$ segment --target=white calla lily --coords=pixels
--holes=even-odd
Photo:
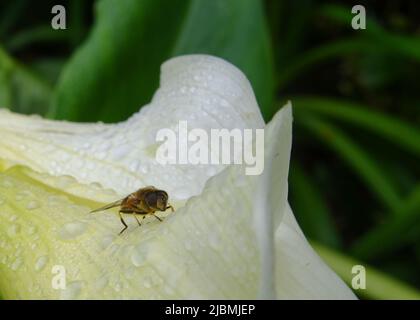
[[[287,180],[291,143],[291,105],[284,106],[265,128],[265,169],[261,176],[244,175],[245,165],[161,165],[156,162],[155,153],[159,145],[154,137],[160,128],[176,128],[179,120],[187,120],[189,128],[216,129],[253,129],[265,127],[250,84],[244,75],[232,65],[218,58],[200,55],[174,58],[163,65],[160,86],[151,103],[125,122],[112,125],[100,124],[74,124],[18,115],[5,111],[0,112],[0,250],[0,294],[5,298],[115,299],[119,298],[154,299],[215,298],[224,299],[284,298],[353,299],[355,295],[321,260],[312,250],[299,228],[287,203]],[[113,201],[145,185],[154,185],[167,191],[176,211],[167,215],[162,223],[149,218],[139,229],[133,221],[125,233],[118,237],[121,222],[110,212],[88,214],[90,210],[102,204]],[[53,286],[56,275],[50,272],[57,266],[65,269],[66,289],[58,289]]]

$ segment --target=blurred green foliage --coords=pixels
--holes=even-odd
[[[227,59],[245,72],[252,84],[266,121],[290,98],[294,107],[294,135],[290,179],[290,201],[299,222],[307,235],[319,244],[314,247],[345,280],[351,281],[351,266],[356,263],[373,266],[381,272],[369,268],[372,280],[360,297],[375,298],[419,297],[419,293],[401,282],[420,288],[420,127],[420,31],[416,14],[420,9],[420,3],[413,1],[356,2],[365,5],[368,18],[366,30],[352,30],[351,25],[351,8],[355,3],[346,0],[340,4],[311,0],[292,1],[270,0],[139,0],[62,1],[67,10],[67,30],[53,30],[50,26],[52,1],[45,1],[36,5],[28,0],[0,2],[0,105],[22,113],[35,113],[59,119],[114,122],[124,119],[150,100],[158,85],[160,64],[172,56],[191,53],[208,53]]]

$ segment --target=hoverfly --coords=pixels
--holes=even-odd
[[[119,215],[121,221],[124,227],[119,234],[120,236],[128,227],[121,214],[132,214],[135,218],[140,227],[142,225],[136,215],[142,216],[142,221],[147,215],[151,215],[160,221],[163,220],[154,214],[157,211],[165,211],[168,209],[175,210],[172,206],[168,204],[168,195],[166,191],[160,190],[152,186],[141,188],[122,199],[109,204],[103,207],[91,211],[91,213],[107,210],[116,207],[120,206]]]

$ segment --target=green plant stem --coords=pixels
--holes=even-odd
[[[410,241],[418,239],[420,236],[420,184],[412,192],[402,204],[399,210],[398,214],[388,218],[357,241],[352,247],[351,254],[364,259],[372,259],[381,255],[395,250]]]
[[[354,275],[352,272],[352,267],[356,265],[361,265],[365,267],[366,273],[366,289],[361,289],[354,291],[358,296],[371,299],[406,299],[415,300],[420,299],[420,292],[408,285],[372,267],[368,266],[361,262],[330,249],[317,243],[311,242],[311,244],[317,252],[336,273],[350,286]]]

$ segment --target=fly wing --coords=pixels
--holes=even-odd
[[[91,211],[90,213],[91,213],[107,210],[121,205],[124,199],[120,199],[120,200],[114,202],[97,209]]]

